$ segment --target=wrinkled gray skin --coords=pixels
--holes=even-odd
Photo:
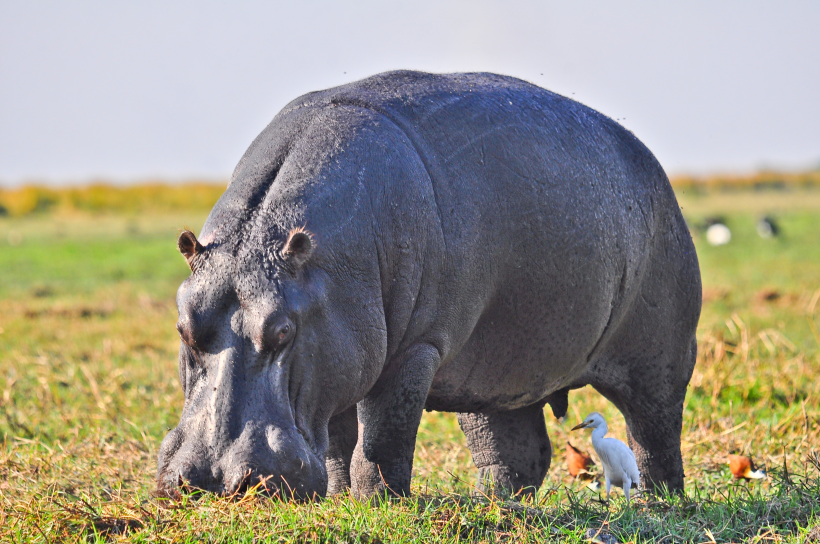
[[[393,72],[299,98],[288,105],[250,146],[199,236],[183,232],[178,245],[194,271],[179,289],[180,377],[186,398],[180,422],[161,443],[157,483],[168,494],[185,485],[228,495],[263,481],[268,491],[304,499],[351,489],[356,497],[409,493],[416,431],[424,409],[457,412],[481,480],[505,492],[531,491],[542,483],[552,456],[542,408],[549,402],[558,417],[566,411],[568,390],[591,384],[624,413],[644,482],[680,489],[683,483],[680,437],[684,394],[695,363],[695,331],[701,304],[700,276],[694,247],[665,174],[651,153],[628,130],[585,106],[519,80],[491,74],[434,75],[414,72]]]

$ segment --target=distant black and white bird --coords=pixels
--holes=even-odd
[[[718,246],[728,244],[731,240],[731,230],[725,225],[721,223],[715,223],[708,227],[706,231],[706,238],[708,243],[713,246]]]
[[[705,218],[701,226],[701,227],[705,233],[706,241],[713,246],[718,246],[728,244],[731,240],[732,235],[731,231],[726,224],[726,219],[722,216],[712,216]]]
[[[768,238],[777,237],[780,231],[779,227],[775,219],[770,216],[765,216],[760,218],[756,227],[759,236],[763,238]]]
[[[600,459],[604,469],[607,500],[609,497],[611,485],[615,485],[622,488],[628,504],[630,500],[630,489],[633,483],[638,487],[640,480],[640,475],[634,454],[626,444],[614,438],[604,438],[608,431],[608,427],[604,418],[599,412],[593,412],[580,424],[575,426],[571,430],[587,428],[592,428],[592,441],[593,447]]]

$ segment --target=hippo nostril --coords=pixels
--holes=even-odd
[[[235,498],[239,495],[244,493],[249,487],[253,470],[247,469],[242,472],[237,473],[228,484],[225,489],[225,496],[229,498]]]
[[[231,499],[236,499],[240,498],[249,492],[262,494],[272,498],[283,496],[282,486],[278,485],[274,482],[275,477],[271,475],[264,476],[260,474],[252,469],[248,468],[243,472],[237,472],[225,488],[224,496]]]
[[[191,490],[186,479],[180,473],[177,479],[176,486],[178,491],[177,493],[178,495],[182,493],[186,494],[190,494]]]
[[[156,495],[159,497],[174,500],[179,500],[181,496],[178,485],[174,481],[173,477],[166,472],[163,472],[158,479],[158,483],[156,491]]]
[[[175,488],[175,493],[178,498],[182,494],[190,495],[193,498],[201,496],[205,492],[223,493],[224,489],[221,483],[221,479],[215,478],[209,471],[205,471],[194,463],[186,462],[181,465],[172,473],[165,478],[165,485],[168,489]]]
[[[190,480],[184,476],[181,471],[179,475],[178,474],[177,485],[178,489],[183,493],[188,494],[196,494],[201,489],[192,484]]]
[[[195,490],[197,486],[193,483],[197,481],[198,472],[196,466],[189,463],[186,463],[179,469],[177,485],[180,489],[187,493],[189,493]]]

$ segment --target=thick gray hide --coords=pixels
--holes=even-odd
[[[701,304],[700,274],[694,248],[667,178],[654,157],[629,131],[587,107],[517,79],[490,74],[434,75],[407,71],[387,73],[341,87],[306,95],[290,103],[249,147],[197,240],[188,232],[179,241],[194,273],[179,288],[180,376],[186,399],[180,423],[164,440],[159,455],[158,486],[168,493],[184,485],[229,494],[264,481],[269,492],[304,498],[351,489],[357,497],[409,492],[415,437],[423,409],[457,412],[484,486],[492,479],[498,491],[532,490],[542,483],[552,455],[542,413],[546,401],[562,416],[568,390],[591,384],[623,412],[644,481],[680,489],[683,484],[680,438],[683,398],[696,359],[695,331]]]

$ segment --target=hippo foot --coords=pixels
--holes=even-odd
[[[675,493],[682,493],[684,488],[684,475],[681,451],[677,444],[664,449],[652,449],[642,446],[630,431],[628,435],[630,445],[635,454],[642,478],[642,487],[646,493],[664,494],[668,492]]]
[[[365,458],[361,451],[357,449],[353,456],[351,463],[351,493],[357,500],[373,500],[377,503],[386,498],[396,498],[410,495],[410,486],[412,466],[412,462],[400,459],[377,463],[369,461]]]
[[[535,478],[520,475],[508,466],[497,464],[479,468],[476,488],[478,496],[493,496],[504,499],[510,498],[519,500],[525,497],[532,496],[536,493],[540,482],[535,485]]]
[[[458,413],[458,422],[466,437],[475,464],[479,471],[479,479],[477,487],[479,494],[490,494],[503,497],[519,497],[533,494],[540,486],[550,466],[552,449],[546,430],[542,402],[534,405],[511,411],[478,413]]]

